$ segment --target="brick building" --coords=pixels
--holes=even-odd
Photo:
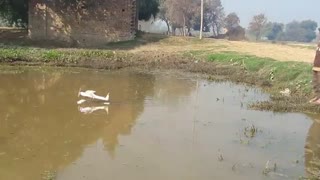
[[[79,46],[97,46],[105,44],[108,42],[120,41],[133,39],[137,28],[137,0],[29,0],[29,37],[34,40],[51,40]]]

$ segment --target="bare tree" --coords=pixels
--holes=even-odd
[[[159,11],[158,16],[161,20],[165,22],[167,26],[167,34],[170,34],[170,21],[168,15],[168,8],[166,4],[166,0],[159,0]]]
[[[257,41],[258,40],[262,37],[261,36],[262,32],[268,21],[266,16],[263,14],[259,14],[255,16],[254,16],[252,20],[249,25],[249,31],[253,33],[255,36]]]
[[[203,12],[203,27],[205,28],[200,28],[201,24],[201,4],[202,0],[160,0],[160,12],[159,17],[166,23],[168,27],[168,32],[171,26],[173,35],[175,33],[175,29],[179,28],[183,28],[182,34],[185,35],[189,34],[192,28],[196,30],[204,30],[208,33],[212,28],[214,36],[216,36],[220,33],[222,28],[224,25],[224,19],[225,15],[224,13],[224,9],[221,3],[221,0],[203,0],[204,7]]]
[[[205,19],[207,19],[208,23],[211,27],[212,28],[213,36],[218,36],[220,33],[224,25],[224,20],[225,16],[224,9],[222,5],[221,0],[207,0],[205,6]]]
[[[192,23],[190,22],[193,18],[195,13],[199,12],[198,9],[200,8],[200,4],[201,3],[196,0],[166,0],[165,2],[167,9],[167,16],[171,24],[171,25],[175,25],[175,27],[182,27],[183,31],[183,35],[185,36],[187,35],[187,31],[190,32]]]

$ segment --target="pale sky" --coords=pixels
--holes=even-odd
[[[293,20],[298,20],[298,21],[311,19],[317,22],[320,27],[320,0],[221,0],[222,3],[225,9],[226,14],[233,12],[236,12],[240,18],[242,26],[247,27],[249,23],[253,16],[257,14],[262,13],[266,14],[266,15],[270,21],[275,21],[285,23],[287,23]]]

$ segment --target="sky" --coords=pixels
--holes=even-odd
[[[299,21],[304,20],[308,20],[310,19],[316,21],[320,27],[320,0],[221,0],[222,3],[225,9],[226,15],[232,12],[236,12],[240,18],[242,26],[247,27],[253,16],[260,13],[264,13],[268,18],[269,21],[274,21],[283,23],[287,23],[297,19]]]

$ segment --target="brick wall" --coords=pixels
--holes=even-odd
[[[74,0],[29,0],[29,35],[32,40],[51,40],[69,43],[73,45],[86,46],[96,46],[105,44],[109,42],[127,40],[133,39],[135,34],[137,13],[136,12],[136,0],[78,0],[79,3],[67,3]]]

